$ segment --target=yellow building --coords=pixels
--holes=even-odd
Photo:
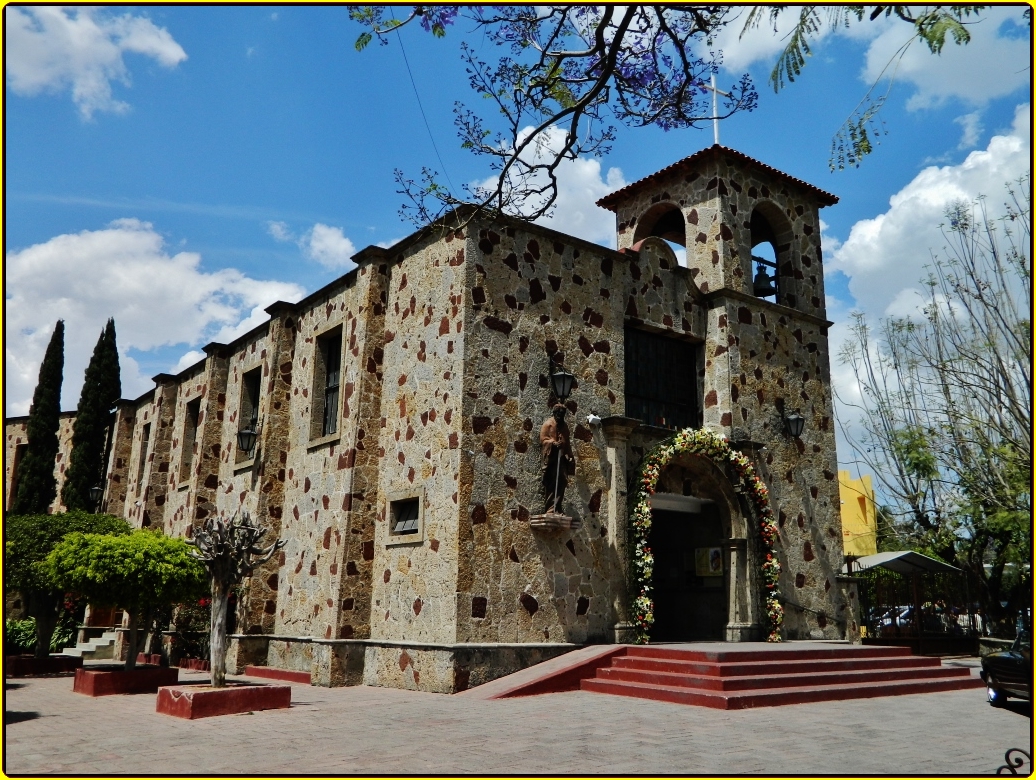
[[[844,551],[844,555],[865,556],[877,553],[877,516],[874,492],[870,475],[865,475],[858,479],[851,478],[849,470],[838,471]]]

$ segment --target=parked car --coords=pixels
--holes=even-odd
[[[985,656],[981,659],[982,668],[980,675],[987,687],[987,699],[992,706],[1000,706],[1010,696],[1031,700],[1032,685],[1031,632],[1025,631],[1018,635],[1010,649]]]

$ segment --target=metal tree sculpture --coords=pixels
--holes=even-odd
[[[242,582],[257,567],[268,561],[287,541],[279,540],[265,547],[260,544],[268,529],[253,522],[245,511],[239,519],[237,513],[228,521],[212,516],[186,542],[196,548],[191,555],[202,562],[209,575],[211,587],[210,651],[211,685],[216,688],[225,687],[227,637],[226,626],[227,603],[231,590]]]

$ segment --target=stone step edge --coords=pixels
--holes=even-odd
[[[895,659],[913,656],[908,647],[888,646],[834,646],[830,648],[797,648],[781,650],[698,650],[663,646],[641,645],[630,645],[628,654],[630,657],[679,660],[715,663],[737,663],[761,660],[766,661],[782,660],[787,661],[866,659]]]
[[[790,667],[799,669],[801,673],[828,670],[865,668],[878,669],[901,666],[920,669],[940,667],[940,659],[916,656],[905,656],[894,658],[845,658],[814,660],[808,659],[719,662],[627,655],[616,661],[618,666],[646,671],[665,671],[721,677],[734,676],[744,676],[743,672],[766,672]]]
[[[758,689],[725,693],[703,689],[674,687],[661,685],[626,683],[593,678],[582,681],[580,689],[590,692],[683,703],[692,703],[716,708],[733,709],[834,700],[875,697],[978,688],[984,685],[978,678],[955,678],[913,681],[889,681],[847,685],[794,687],[779,689]]]
[[[672,679],[672,687],[691,688],[712,691],[728,691],[767,690],[778,685],[751,686],[751,682],[770,682],[781,683],[799,680],[811,684],[791,687],[816,687],[834,680],[841,681],[843,677],[854,678],[860,682],[888,682],[918,680],[966,679],[972,676],[969,669],[962,667],[898,667],[890,668],[765,675],[726,676],[696,675],[682,673],[611,666],[599,669],[597,679],[634,684],[664,684],[635,679],[627,679],[624,675],[659,676]],[[676,681],[692,681],[718,684],[718,687],[699,686],[692,683]],[[885,678],[868,680],[867,678]]]

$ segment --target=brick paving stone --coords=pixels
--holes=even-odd
[[[137,775],[150,774],[498,774],[991,774],[1001,765],[1008,747],[1030,749],[1031,704],[1011,701],[1010,709],[990,709],[981,689],[732,711],[724,711],[577,691],[491,701],[379,688],[321,688],[293,685],[293,708],[188,721],[155,714],[155,695],[113,696],[94,699],[71,693],[72,678],[28,678],[6,686],[6,713],[37,713],[32,719],[5,718],[4,770],[10,775],[67,774]],[[182,678],[197,681],[204,677],[183,674]]]

